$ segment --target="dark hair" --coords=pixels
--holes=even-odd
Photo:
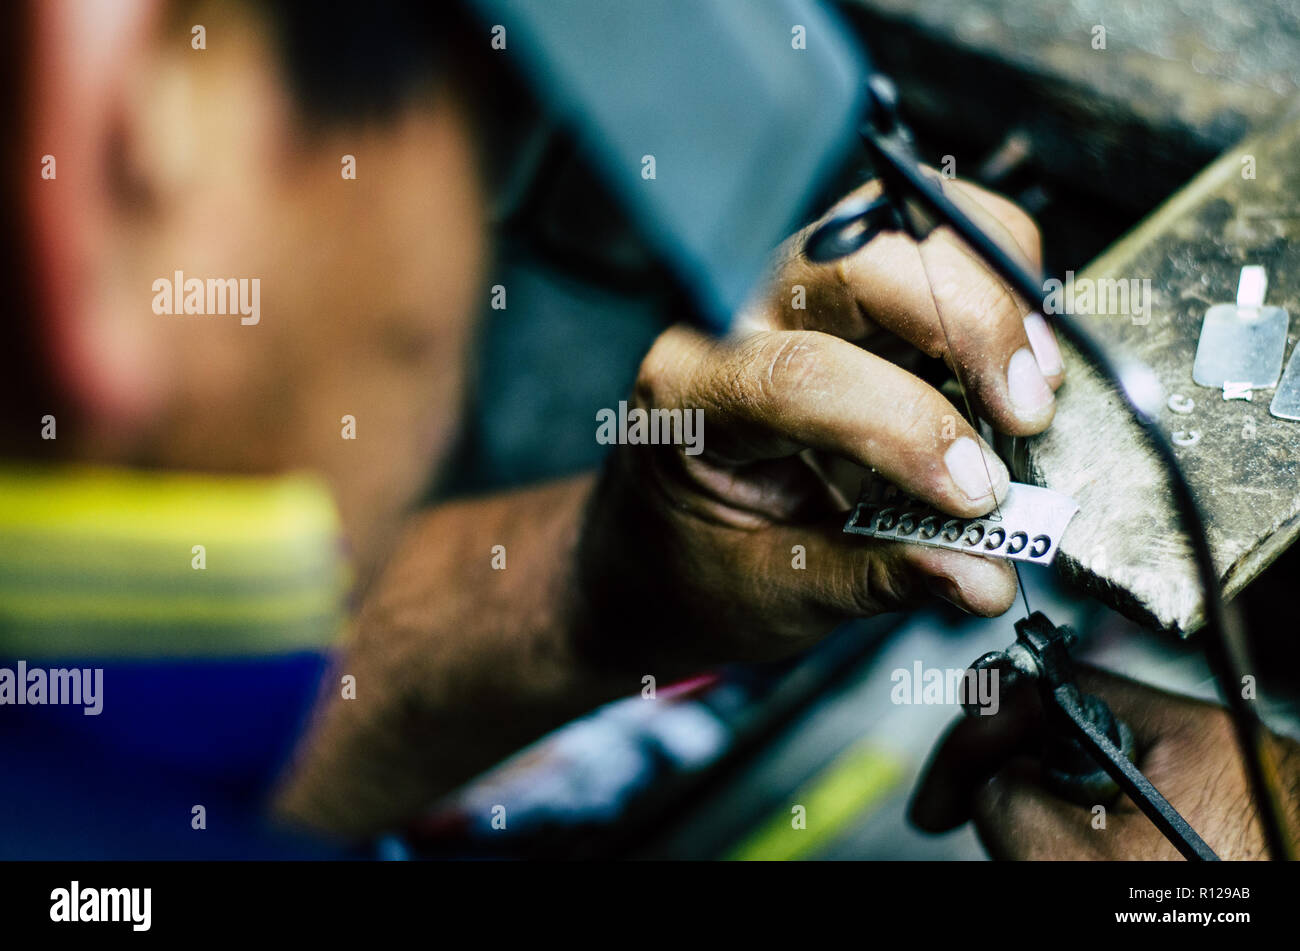
[[[500,56],[492,54],[489,28],[478,20],[463,0],[371,0],[356,5],[335,0],[277,0],[258,7],[268,19],[286,68],[287,79],[306,120],[321,123],[392,117],[413,91],[425,84],[438,83],[452,91],[470,125],[481,180],[491,193],[506,173],[515,144],[511,138],[520,114],[532,108],[530,96]]]
[[[320,120],[392,114],[415,87],[433,80],[444,80],[467,93],[476,85],[470,78],[481,73],[483,51],[488,49],[488,32],[475,22],[459,0],[366,0],[360,3],[346,3],[335,0],[275,0],[261,8],[273,26],[293,90],[306,115]]]

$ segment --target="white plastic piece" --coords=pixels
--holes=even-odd
[[[1247,265],[1241,269],[1236,300],[1238,307],[1249,308],[1258,308],[1263,306],[1268,284],[1267,270],[1261,265]]]

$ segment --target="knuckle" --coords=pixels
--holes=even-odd
[[[924,465],[937,452],[941,453],[955,438],[976,436],[966,418],[940,393],[924,381],[912,380],[905,399],[899,400],[900,406],[892,415],[889,426],[888,442],[895,450],[898,462],[909,462],[918,464],[911,470],[912,477],[921,481],[910,487],[916,490],[927,489],[942,495],[947,478],[944,471]]]
[[[636,381],[636,386],[638,393],[653,394],[662,384],[665,367],[663,357],[664,342],[662,336],[656,339],[648,353],[644,356],[638,370]]]
[[[1010,327],[1019,330],[1022,318],[1021,308],[1007,290],[996,280],[990,278],[971,283],[965,291],[960,306],[967,338],[973,336],[976,342],[982,344],[1005,334]]]
[[[850,581],[850,605],[857,614],[865,616],[913,603],[916,595],[915,580],[911,572],[901,559],[891,558],[878,549],[868,549]]]
[[[966,435],[967,429],[964,418],[941,397],[931,392],[917,392],[911,407],[899,420],[896,427],[896,437],[900,445],[930,451],[937,448],[943,441],[944,417],[951,415],[954,436]]]
[[[669,330],[658,336],[639,366],[634,387],[635,397],[641,405],[665,405],[674,387],[674,381],[683,364],[681,349],[673,331]]]
[[[1005,221],[1006,226],[1018,244],[1030,258],[1030,262],[1037,266],[1041,263],[1041,257],[1042,237],[1040,228],[1034,220],[1016,204],[1009,204],[1009,211]]]
[[[1036,267],[1041,264],[1041,231],[1034,219],[1014,201],[1001,194],[983,189],[979,189],[971,193],[971,197],[985,208],[1007,231],[1018,247]]]
[[[825,388],[825,363],[822,357],[823,347],[817,334],[803,331],[781,333],[764,341],[742,363],[745,380],[742,385],[763,407],[778,411],[787,405],[793,396],[813,393]]]
[[[951,493],[945,467],[927,464],[949,442],[943,438],[942,423],[936,421],[939,417],[927,413],[921,404],[896,418],[882,450],[888,452],[888,460],[881,458],[881,464],[889,469],[889,478],[909,494],[943,504]],[[965,435],[960,428],[956,435]]]
[[[941,359],[947,351],[948,343],[941,326],[933,326],[918,334],[915,345],[924,355],[932,359]]]
[[[1018,205],[1008,199],[1002,199],[997,215],[1003,225],[1022,248],[1036,255],[1041,245],[1041,233],[1039,227],[1033,218]]]

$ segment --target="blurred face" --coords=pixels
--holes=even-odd
[[[60,198],[33,186],[37,241],[47,263],[42,280],[73,272],[82,291],[74,297],[49,296],[65,383],[82,424],[59,429],[79,457],[114,463],[250,473],[313,469],[329,479],[362,571],[381,554],[398,519],[419,494],[454,437],[485,247],[484,220],[467,123],[450,93],[435,85],[413,90],[397,113],[376,121],[308,121],[291,95],[269,29],[245,9],[225,5],[194,12],[193,21],[206,27],[207,49],[193,50],[189,26],[180,34],[147,10],[129,29],[113,79],[98,94],[97,117],[77,131],[55,119],[37,119],[35,131],[57,157]],[[92,95],[64,73],[45,69],[39,78],[47,117]],[[78,23],[42,24],[42,48],[57,50]],[[202,314],[166,313],[186,305],[193,278],[203,282]],[[76,241],[63,242],[62,229],[75,229]],[[209,282],[221,281],[221,295],[208,294]]]

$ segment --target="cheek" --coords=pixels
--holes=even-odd
[[[345,525],[364,559],[383,549],[399,518],[415,503],[444,463],[456,434],[468,376],[470,347],[478,304],[482,246],[462,241],[454,252],[439,253],[445,243],[432,231],[390,244],[368,272],[383,279],[355,283],[337,293],[348,301],[346,311],[330,314],[341,334],[317,333],[309,360],[312,383],[297,389],[314,394],[300,404],[298,411],[329,423],[318,464],[334,483]],[[344,438],[342,417],[348,414],[355,418],[355,439]]]
[[[433,327],[403,325],[384,328],[369,343],[366,358],[374,363],[366,374],[371,381],[367,401],[384,435],[385,448],[394,454],[384,467],[396,466],[401,459],[422,479],[443,463],[458,425],[467,380],[471,321],[460,314]]]
[[[429,268],[412,261],[387,272],[393,276],[336,318],[342,335],[323,335],[309,365],[312,382],[299,390],[314,393],[298,410],[329,421],[331,430],[320,461],[336,485],[345,519],[357,519],[357,536],[375,529],[366,522],[389,523],[415,502],[445,458],[456,433],[467,377],[468,352],[472,335],[476,273],[464,268],[455,276],[441,267],[432,279]],[[355,440],[343,431],[345,414],[355,418]]]
[[[419,497],[446,456],[456,432],[486,251],[482,212],[466,150],[443,123],[425,123],[368,138],[362,135],[315,151],[325,157],[283,179],[285,186],[268,197],[257,228],[241,230],[240,248],[207,265],[216,274],[252,274],[261,276],[261,323],[254,327],[213,325],[212,333],[228,334],[229,355],[208,347],[189,347],[185,369],[187,418],[208,423],[174,429],[204,435],[182,450],[192,464],[257,471],[315,470],[329,480],[362,572],[390,544],[399,520]],[[335,154],[365,155],[356,180],[341,180]],[[194,384],[212,376],[216,383],[206,391]],[[221,373],[203,373],[203,366],[221,364]]]

